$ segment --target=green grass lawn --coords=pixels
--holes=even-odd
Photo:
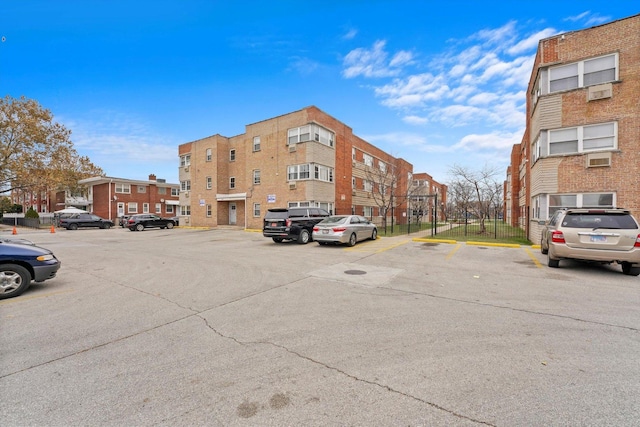
[[[449,239],[459,241],[472,241],[502,243],[529,245],[533,244],[525,237],[525,230],[517,227],[512,227],[501,221],[485,221],[485,232],[481,234],[479,223],[471,223],[467,224],[466,229],[464,224],[447,223],[438,223],[438,231],[434,238]],[[391,234],[391,228],[388,224],[386,234],[383,226],[378,229],[381,236],[394,236],[405,235],[409,233],[409,226],[404,224],[402,225],[395,225]],[[422,230],[428,232],[432,230],[432,223],[422,223],[419,228],[418,224],[411,224],[410,228],[411,234],[415,233]]]

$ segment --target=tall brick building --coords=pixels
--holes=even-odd
[[[540,41],[528,87],[526,131],[521,144],[513,148],[511,164],[507,171],[506,214],[512,223],[527,227],[529,239],[536,243],[540,240],[541,227],[538,221],[548,219],[555,210],[565,207],[625,207],[640,218],[640,14],[583,30],[557,35]]]
[[[267,209],[277,207],[316,206],[337,214],[357,213],[380,223],[385,215],[389,221],[392,214],[396,223],[406,223],[409,206],[408,192],[412,182],[413,166],[404,160],[392,156],[353,134],[352,129],[314,106],[310,106],[297,111],[248,125],[244,134],[226,138],[218,134],[179,146],[180,166],[179,170],[180,190],[181,225],[204,226],[235,225],[258,229],[262,228],[262,219]],[[394,209],[383,210],[375,193],[389,191],[392,186],[396,200]]]

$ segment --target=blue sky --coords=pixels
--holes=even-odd
[[[450,167],[456,164],[479,170],[486,165],[506,171],[512,145],[521,141],[525,122],[525,93],[538,40],[563,32],[578,30],[640,13],[637,2],[624,0],[594,1],[349,1],[239,1],[1,0],[0,9],[0,81],[0,96],[35,98],[72,132],[72,140],[79,154],[86,155],[110,176],[146,180],[151,172],[176,184],[178,176],[178,145],[215,134],[230,136],[245,133],[245,125],[314,105],[351,127],[355,134],[414,165],[414,172],[427,172],[440,182],[448,182]]]

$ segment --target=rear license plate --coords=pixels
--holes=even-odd
[[[272,228],[273,227],[276,227],[277,225],[277,223],[271,223]]]
[[[328,234],[328,230],[322,230],[322,234]]]
[[[590,237],[590,241],[593,242],[604,242],[608,241],[606,236],[594,235],[591,236]]]

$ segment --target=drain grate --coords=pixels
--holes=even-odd
[[[344,271],[345,274],[354,275],[362,275],[366,274],[366,271],[360,270],[348,270]]]

